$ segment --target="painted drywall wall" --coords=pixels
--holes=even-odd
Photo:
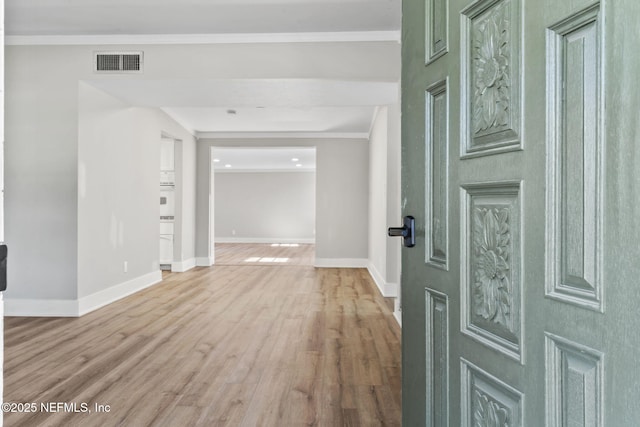
[[[206,227],[209,216],[208,205],[210,162],[201,160],[212,147],[281,147],[285,146],[298,147],[316,147],[316,262],[318,266],[366,267],[368,263],[368,221],[369,145],[367,139],[273,139],[200,139],[198,143],[198,196],[197,215],[199,227]],[[198,229],[197,259],[207,257],[207,234]]]
[[[393,227],[401,225],[402,221],[401,196],[401,114],[400,103],[387,106],[387,162],[386,166],[387,174],[387,227]],[[386,254],[386,282],[396,289],[397,300],[396,303],[396,310],[399,310],[400,306],[401,261],[401,254],[402,248],[401,239],[393,237],[387,237]]]
[[[379,81],[398,82],[400,73],[400,43],[392,41],[379,42],[271,43],[251,43],[175,45],[139,45],[127,46],[127,50],[144,50],[144,76],[133,76],[138,80],[169,78],[189,79],[196,78],[214,79],[219,78],[244,79],[314,78],[345,79],[351,81]],[[89,53],[89,60],[92,60],[92,50],[109,51],[110,46],[86,46]],[[397,61],[381,61],[381,58],[397,58]],[[122,47],[114,47],[110,50],[121,50]],[[105,77],[96,77],[101,80]]]
[[[161,134],[167,133],[181,138],[179,152],[195,145],[195,139],[161,111],[154,109],[132,107],[84,83],[79,85],[78,171],[78,296],[82,298],[158,271],[159,245],[158,199],[159,195],[159,145]],[[185,227],[182,218],[194,218],[195,208],[185,209],[182,200],[176,215],[180,231],[175,234],[180,242],[184,241],[184,229],[191,229],[192,225]],[[176,158],[176,169],[180,172],[186,169],[193,170],[193,164],[184,167],[185,160],[194,162],[193,155],[185,159],[182,154]],[[177,191],[182,192],[185,182],[177,182]],[[193,232],[188,246],[193,247]],[[195,224],[192,219],[186,223]]]
[[[316,260],[328,260],[326,265],[331,265],[330,260],[368,259],[368,200],[369,146],[368,141],[353,141],[349,143],[330,139],[317,147],[317,185]],[[323,262],[317,262],[321,267]]]
[[[369,269],[379,286],[383,289],[387,279],[386,275],[387,269],[386,256],[387,238],[386,233],[387,223],[387,139],[388,135],[387,126],[387,107],[379,107],[374,119],[369,142],[370,146],[369,157],[370,166],[369,175],[369,260],[370,264]]]
[[[78,312],[78,300],[107,285],[100,277],[87,286],[81,285],[79,277],[85,267],[79,265],[79,259],[86,251],[80,249],[79,242],[84,240],[79,234],[79,174],[87,174],[88,169],[80,170],[79,145],[80,89],[82,81],[107,77],[95,76],[91,70],[92,56],[95,46],[9,46],[7,50],[6,77],[6,157],[6,241],[11,247],[10,286],[6,294],[8,314],[30,314],[24,311],[35,308],[31,314],[52,315],[71,315]],[[156,126],[154,132],[165,130],[181,135],[188,145],[184,162],[188,164],[190,183],[195,181],[194,165],[195,139],[174,122],[167,121],[172,129],[162,129]],[[184,239],[192,239],[195,232],[194,216],[195,195],[191,189],[191,195],[186,194],[182,203],[190,206],[191,212],[185,212]],[[135,120],[141,119],[142,109],[138,110],[127,108],[128,114],[137,115]],[[184,257],[194,256],[189,248],[194,244],[186,241]],[[119,235],[120,220],[116,214],[116,242]],[[167,120],[167,116],[159,110],[153,110],[156,116]],[[118,172],[119,164],[112,164],[111,174]],[[126,234],[129,229],[122,219],[122,232]],[[130,141],[136,140],[144,133],[134,126],[139,132]],[[98,257],[96,263],[106,262],[104,258]],[[109,117],[117,123],[122,117]],[[119,268],[122,275],[123,264],[119,262]],[[106,226],[111,231],[111,219]],[[133,264],[132,274],[138,272]],[[124,165],[128,165],[129,160],[123,159]],[[87,186],[86,191],[95,189]]]
[[[215,224],[213,217],[210,213],[214,211],[213,196],[215,178],[215,174],[211,173],[212,169],[212,161],[211,144],[206,142],[199,140],[196,149],[197,153],[196,158],[196,231],[196,258],[198,266],[211,266],[214,262],[214,228]]]
[[[302,243],[315,241],[315,172],[216,172],[214,192],[215,196],[215,234],[217,242],[227,241],[262,242],[295,242]]]
[[[162,127],[164,136],[174,140],[175,145],[176,199],[174,249],[174,265],[180,266],[179,271],[184,271],[184,269],[195,265],[195,246],[196,224],[195,214],[196,208],[196,145],[195,138],[189,134],[161,112],[160,117],[163,121]]]
[[[401,221],[400,216],[400,137],[399,133],[400,113],[398,104],[378,108],[372,127],[370,139],[369,209],[369,270],[383,295],[391,297],[397,297],[399,292],[401,257],[401,239],[387,237],[387,227],[400,225]]]
[[[61,49],[49,47],[7,47],[5,69],[5,139],[5,205],[6,241],[11,249],[11,266],[8,270],[8,288],[5,295],[6,299],[72,300],[77,298],[77,197],[78,85],[77,70],[85,65],[80,55],[65,55],[65,61],[60,60]]]

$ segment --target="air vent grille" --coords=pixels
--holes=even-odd
[[[94,70],[99,73],[141,73],[142,71],[143,57],[142,52],[96,52],[94,64],[95,66]]]

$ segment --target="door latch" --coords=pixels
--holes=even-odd
[[[388,228],[388,235],[391,237],[403,237],[403,247],[411,247],[415,246],[415,218],[412,216],[405,216],[403,219],[403,227],[392,227]]]

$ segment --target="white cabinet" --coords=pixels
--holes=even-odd
[[[160,234],[160,258],[159,262],[161,265],[171,265],[173,261],[173,234]]]
[[[162,269],[169,269],[174,259],[174,236],[175,202],[175,145],[174,140],[163,138],[160,142],[160,205],[159,209],[160,217],[160,247],[159,262]]]
[[[160,208],[159,212],[161,221],[166,221],[168,220],[173,221],[175,217],[175,192],[173,189],[169,190],[165,189],[161,189],[160,194]]]
[[[163,171],[172,171],[175,169],[174,150],[174,140],[162,139],[160,143],[160,169]]]

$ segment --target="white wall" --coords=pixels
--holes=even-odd
[[[183,271],[195,265],[196,217],[195,219],[196,203],[196,140],[170,118],[161,113],[163,134],[175,140],[176,188],[176,199],[174,249],[174,256],[173,271]]]
[[[367,140],[347,142],[331,140],[318,145],[316,163],[317,183],[316,266],[349,266],[366,267],[368,263],[368,203],[369,145]]]
[[[315,242],[315,172],[290,172],[215,172],[215,234],[217,242],[293,242],[304,243]]]
[[[400,103],[388,106],[387,110],[388,114],[387,127],[388,134],[387,143],[387,218],[388,226],[398,226],[402,223],[401,182],[401,113]],[[386,281],[391,288],[395,288],[396,297],[395,306],[395,317],[400,323],[401,315],[400,311],[401,309],[400,289],[401,285],[401,252],[402,250],[401,239],[394,237],[387,237],[387,262]]]
[[[80,83],[79,93],[78,188],[78,293],[80,300],[92,295],[91,303],[106,302],[97,294],[115,286],[130,292],[160,280],[159,267],[159,146],[161,135],[168,133],[181,137],[180,152],[186,147],[190,151],[194,151],[195,139],[160,110],[132,107],[84,83]],[[176,214],[180,231],[176,234],[180,243],[185,240],[183,229],[190,230],[194,225],[195,206],[185,209],[181,200],[180,208]],[[194,157],[179,155],[177,159],[176,170],[193,170]],[[180,193],[184,182],[177,182],[177,188]],[[192,241],[186,247],[193,247],[193,233],[189,232]],[[125,261],[128,268],[124,272]]]
[[[151,225],[142,224],[137,210],[151,212],[151,201],[157,206],[158,157],[151,158],[146,151],[151,133],[158,141],[162,130],[181,136],[187,144],[185,162],[191,172],[187,179],[194,183],[195,139],[158,110],[132,108],[112,98],[102,96],[81,82],[97,77],[91,71],[93,46],[7,47],[6,78],[6,240],[11,248],[10,286],[6,294],[6,314],[11,315],[75,315],[119,295],[149,279],[152,261],[135,251],[144,245],[137,240],[151,231]],[[193,189],[182,203],[191,206],[184,213],[186,234],[185,256],[189,256],[193,244],[195,203]],[[153,193],[134,194],[133,189],[142,190],[151,185],[151,163],[154,169]],[[155,239],[144,250],[157,254]],[[123,260],[130,262],[129,273],[123,276]],[[101,141],[112,145],[111,151],[98,146]],[[80,126],[80,116],[91,125]],[[99,121],[96,116],[100,110],[105,113]],[[125,186],[132,191],[119,192]],[[81,112],[80,103],[87,104]],[[154,207],[154,219],[159,214]],[[157,228],[156,218],[152,227]]]
[[[382,291],[386,282],[387,267],[386,262],[386,251],[387,241],[386,230],[388,226],[387,215],[387,161],[387,107],[379,107],[376,113],[371,131],[369,159],[370,165],[369,180],[369,269]]]
[[[65,61],[59,61],[60,49],[49,47],[12,48],[6,47],[5,80],[6,95],[5,102],[5,156],[5,207],[6,241],[11,249],[11,266],[8,270],[9,287],[5,295],[7,314],[11,313],[10,299],[73,300],[77,299],[77,217],[78,83],[77,70],[83,65],[80,57],[68,54]]]
[[[369,208],[369,271],[376,282],[383,295],[396,298],[399,294],[401,255],[401,239],[387,237],[387,227],[400,225],[400,125],[400,114],[398,104],[378,108],[371,130],[370,141]]]
[[[208,197],[210,186],[208,178],[211,163],[201,159],[213,146],[218,147],[232,146],[241,147],[316,147],[316,265],[324,266],[366,267],[368,263],[368,208],[369,148],[368,141],[363,139],[200,139],[198,143],[198,199],[197,216],[198,220],[197,255],[198,259],[208,258],[207,233],[199,227],[207,227],[208,213]]]
[[[211,266],[214,262],[214,228],[215,224],[212,213],[214,210],[213,195],[215,184],[215,173],[212,173],[212,160],[211,143],[199,140],[196,147],[197,152],[196,159],[196,228],[195,253],[198,266]]]

